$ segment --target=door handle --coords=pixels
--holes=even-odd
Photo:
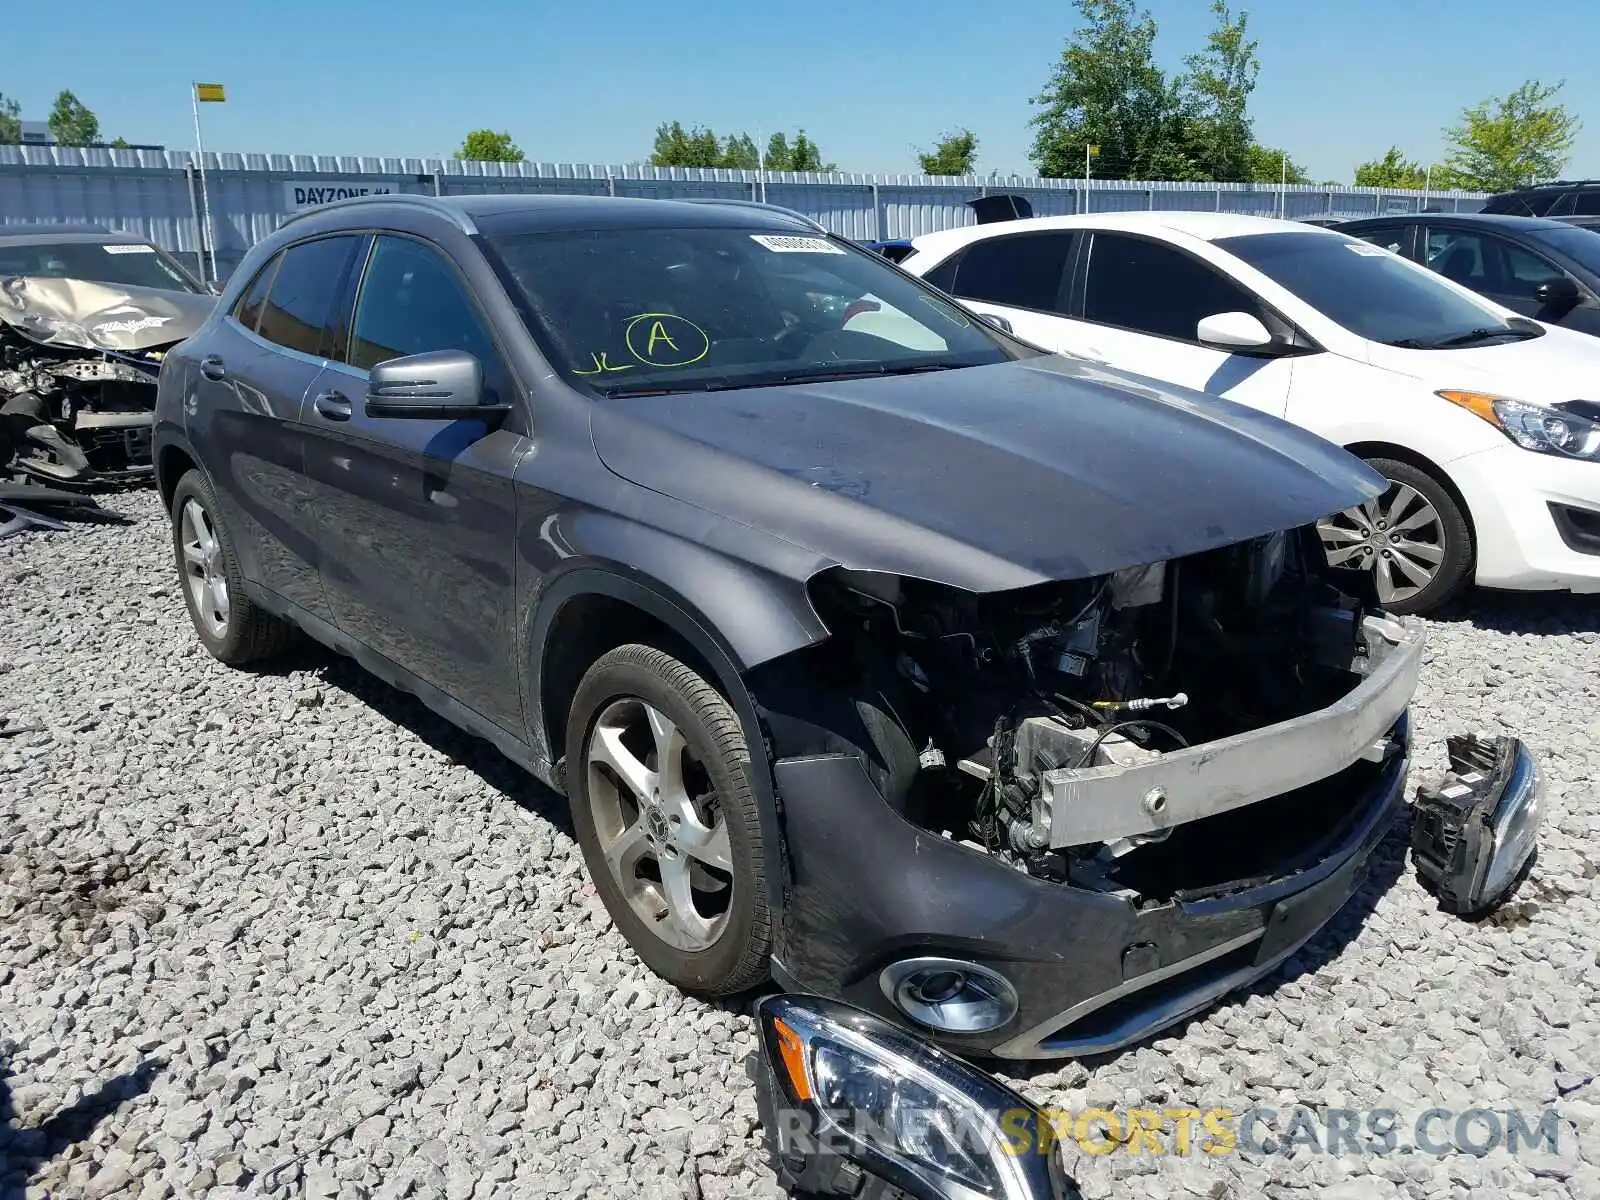
[[[226,368],[223,359],[215,355],[210,355],[201,359],[199,365],[200,372],[205,378],[215,381],[220,381],[226,378]]]
[[[327,391],[315,396],[313,404],[318,413],[330,420],[343,421],[349,419],[352,414],[352,408],[349,399],[339,391]]]

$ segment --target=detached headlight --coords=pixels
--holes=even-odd
[[[1498,428],[1519,446],[1532,451],[1582,459],[1600,460],[1600,406],[1581,401],[1555,405],[1545,405],[1473,391],[1439,390],[1437,395],[1471,412]]]
[[[859,1195],[870,1177],[925,1200],[1062,1200],[1079,1194],[1062,1172],[1047,1118],[999,1081],[886,1021],[846,1005],[810,996],[782,995],[765,999],[757,1009],[762,1056],[758,1069],[763,1123],[785,1185],[816,1195]]]

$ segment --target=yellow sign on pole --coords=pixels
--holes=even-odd
[[[224,85],[217,83],[195,83],[195,97],[198,102],[225,102],[225,90]]]
[[[1100,145],[1094,144],[1087,147],[1088,154],[1091,156],[1099,156],[1100,152]]]

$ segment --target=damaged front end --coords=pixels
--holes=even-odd
[[[1300,795],[1347,771],[1371,773],[1399,749],[1391,735],[1415,688],[1424,639],[1420,628],[1362,608],[1326,582],[1309,530],[1297,530],[1097,578],[977,598],[904,580],[837,571],[817,579],[813,593],[820,612],[862,671],[852,690],[877,695],[917,756],[916,774],[895,777],[892,801],[921,826],[1003,858],[1039,877],[1157,899],[1212,890],[1270,873],[1316,832],[1301,814],[1240,838],[1230,813],[1282,796],[1284,813],[1313,806]]]
[[[1326,923],[1362,884],[1370,855],[1400,810],[1409,755],[1407,708],[1417,683],[1425,638],[1420,625],[1364,608],[1332,585],[1312,526],[1096,577],[980,596],[912,579],[835,569],[812,580],[813,605],[834,636],[802,654],[807,692],[786,694],[778,670],[751,679],[773,739],[802,908],[830,902],[820,893],[846,884],[854,837],[874,842],[854,870],[904,880],[905,896],[871,882],[853,885],[861,914],[832,913],[834,929],[802,913],[780,965],[785,983],[838,993],[933,1031],[954,1047],[1016,1059],[1094,1053],[1130,1043],[1268,972]],[[863,773],[911,836],[867,812],[840,758],[856,750]],[[821,790],[858,796],[850,814]],[[820,832],[827,811],[849,831]]]
[[[145,482],[153,477],[151,442],[157,378],[166,351],[197,329],[213,305],[212,297],[59,278],[11,277],[0,282],[0,462],[12,472],[59,487],[119,486]]]

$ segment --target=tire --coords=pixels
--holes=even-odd
[[[688,993],[708,998],[738,994],[768,979],[773,925],[767,894],[767,866],[776,859],[775,848],[764,845],[748,747],[740,722],[726,699],[690,667],[660,649],[634,643],[611,650],[596,661],[579,684],[566,724],[566,780],[574,827],[592,883],[615,924],[649,969]]]
[[[1366,580],[1367,598],[1398,614],[1422,614],[1435,611],[1459,593],[1470,581],[1475,555],[1472,531],[1454,496],[1433,474],[1402,461],[1373,456],[1365,461],[1389,481],[1389,489],[1375,500],[1319,522],[1318,528],[1331,566],[1359,569]]]
[[[189,470],[178,480],[170,512],[174,553],[185,603],[199,640],[213,657],[230,666],[240,666],[277,655],[298,641],[299,631],[292,625],[260,608],[245,595],[244,582],[228,531],[221,522],[215,496],[206,477],[198,470]],[[206,557],[203,562],[195,559],[196,552]],[[210,551],[204,543],[209,536]]]

